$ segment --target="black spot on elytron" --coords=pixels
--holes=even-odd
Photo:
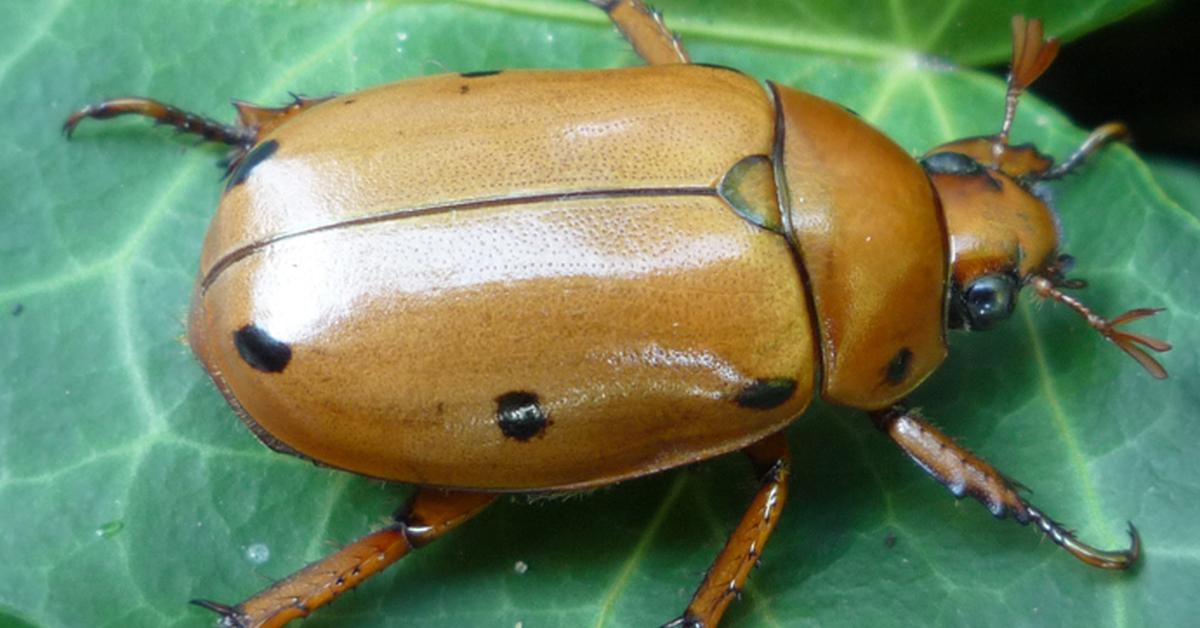
[[[904,382],[910,372],[913,355],[912,351],[906,347],[902,347],[886,366],[885,377],[887,382],[893,385],[898,385]]]
[[[735,399],[736,403],[742,407],[758,410],[767,410],[780,406],[793,396],[798,383],[792,378],[760,378],[745,386]]]
[[[351,98],[344,101],[343,100],[343,105],[350,105],[355,103],[357,99]]]
[[[483,71],[479,71],[459,73],[462,78],[476,78],[490,76],[495,75],[501,73],[501,70],[487,70]]]
[[[469,86],[464,84],[460,86],[460,91],[459,89],[460,94],[465,95],[465,94],[469,93],[470,90]]]
[[[24,304],[18,303],[12,307],[11,312],[12,316],[19,316],[23,313],[24,309]]]
[[[533,393],[521,391],[512,391],[496,398],[497,408],[497,423],[505,436],[524,442],[543,432],[549,421],[545,413],[540,406],[538,396]]]
[[[231,174],[226,187],[226,191],[244,182],[249,176],[254,168],[275,153],[279,146],[277,140],[271,140],[259,144],[250,150],[241,160]]]
[[[256,325],[249,324],[234,332],[234,344],[239,354],[245,362],[253,368],[262,372],[275,373],[282,372],[288,364],[292,356],[291,347],[285,343],[274,338],[267,332]]]

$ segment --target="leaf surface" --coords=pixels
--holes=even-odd
[[[279,105],[289,91],[320,96],[423,74],[514,67],[613,67],[637,61],[599,12],[581,2],[478,0],[460,5],[362,1],[267,2],[135,0],[114,8],[101,0],[0,2],[0,86],[8,96],[0,165],[0,625],[69,626],[209,625],[212,617],[185,601],[199,597],[234,602],[381,523],[409,490],[323,469],[266,450],[239,424],[181,340],[201,239],[221,190],[218,151],[135,120],[84,123],[71,143],[59,136],[60,123],[74,107],[106,97],[144,93],[229,121],[229,97]],[[994,520],[974,502],[958,504],[896,451],[860,414],[817,405],[789,430],[796,462],[791,504],[742,600],[729,612],[727,626],[878,625],[1182,625],[1194,617],[1191,601],[1200,582],[1200,476],[1197,368],[1200,226],[1197,210],[1168,198],[1132,150],[1118,145],[1054,189],[1070,252],[1092,285],[1085,298],[1103,313],[1160,305],[1169,311],[1136,327],[1178,347],[1163,359],[1174,378],[1157,383],[1063,309],[1024,301],[1010,324],[988,334],[953,335],[952,357],[915,397],[942,428],[1034,490],[1033,501],[1101,547],[1122,546],[1126,518],[1137,523],[1146,542],[1144,565],[1131,575],[1088,570],[1026,528]],[[755,487],[744,461],[732,456],[570,499],[506,499],[446,539],[418,553],[310,620],[307,626],[656,626],[681,611]],[[1001,116],[1003,80],[949,63],[1002,61],[1007,55],[1009,8],[972,0],[942,3],[675,2],[661,5],[697,60],[728,65],[843,102],[916,154],[950,138],[994,132]],[[1016,10],[1045,17],[1051,33],[1080,34],[1131,11],[1144,2],[1025,1]],[[1014,137],[1064,156],[1086,135],[1047,105],[1031,97],[1020,109]]]

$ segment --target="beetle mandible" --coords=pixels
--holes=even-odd
[[[1063,177],[1126,130],[1119,124],[1102,125],[1063,163],[1008,141],[1019,96],[1054,60],[1059,42],[1044,39],[1040,21],[1014,17],[1012,66],[1000,132],[939,145],[917,161],[850,111],[820,98],[725,68],[691,63],[683,45],[641,0],[589,0],[608,14],[648,66],[606,71],[504,71],[433,76],[272,109],[238,102],[239,123],[229,126],[142,97],[110,100],[80,109],[64,123],[68,134],[84,119],[139,114],[233,148],[227,184],[204,245],[188,326],[190,345],[236,413],[272,449],[367,476],[420,486],[391,523],[234,606],[199,600],[228,626],[277,626],[308,614],[402,557],[468,520],[505,492],[551,492],[601,486],[742,449],[759,473],[760,487],[685,610],[670,626],[716,626],[762,552],[786,498],[791,460],[782,431],[818,393],[832,403],[864,410],[912,459],[957,496],[971,495],[997,516],[1031,524],[1083,562],[1102,568],[1125,569],[1138,560],[1140,540],[1131,524],[1129,549],[1106,552],[1083,543],[1028,502],[1005,476],[931,426],[902,400],[945,359],[947,329],[986,330],[1009,317],[1021,288],[1068,306],[1157,378],[1167,373],[1146,350],[1167,351],[1168,343],[1118,328],[1158,310],[1136,309],[1106,320],[1065,291],[1083,285],[1065,276],[1072,260],[1058,251],[1058,223],[1033,185]]]

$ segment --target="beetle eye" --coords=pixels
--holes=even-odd
[[[955,301],[956,319],[965,328],[971,330],[986,330],[1007,319],[1015,308],[1017,284],[1015,278],[1007,274],[988,274],[980,277],[970,284]]]

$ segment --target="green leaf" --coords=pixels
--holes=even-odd
[[[750,45],[794,51],[800,50],[879,60],[902,57],[916,50],[967,64],[1007,62],[1011,53],[1007,22],[1014,14],[1042,18],[1049,34],[1069,40],[1153,3],[1153,0],[1129,0],[1117,2],[1098,2],[1094,0],[1011,0],[1005,3],[961,0],[947,2],[887,0],[816,1],[756,0],[749,9],[745,3],[722,0],[663,0],[653,4],[667,15],[671,27],[690,41],[703,38],[731,44],[736,51]],[[527,3],[516,1],[471,0],[470,4],[510,7]]]
[[[1200,208],[1200,164],[1176,159],[1158,157],[1150,160],[1155,178],[1161,185],[1167,195],[1181,206],[1191,208],[1193,212]]]
[[[409,490],[317,467],[262,449],[230,411],[180,340],[201,240],[221,189],[216,150],[136,120],[85,123],[69,143],[58,132],[71,109],[104,97],[143,93],[229,120],[228,97],[280,104],[290,90],[315,96],[430,73],[509,67],[610,67],[638,62],[598,11],[581,2],[479,0],[462,5],[349,1],[138,0],[114,6],[99,0],[0,3],[0,87],[7,96],[0,162],[0,472],[0,625],[95,626],[207,625],[213,617],[185,602],[198,597],[234,602],[381,523]],[[1054,188],[1069,250],[1092,285],[1084,298],[1104,314],[1147,305],[1169,311],[1136,327],[1179,347],[1162,359],[1174,378],[1157,382],[1061,307],[1024,303],[1004,330],[953,337],[952,357],[915,398],[944,429],[1034,490],[1033,501],[1101,547],[1123,546],[1125,519],[1136,521],[1146,542],[1143,567],[1127,575],[1087,569],[1028,529],[993,519],[974,502],[957,505],[855,412],[817,405],[789,428],[795,459],[791,504],[744,595],[726,617],[730,626],[971,624],[1182,625],[1194,619],[1193,597],[1200,582],[1200,467],[1196,347],[1200,293],[1195,289],[1200,216],[1170,199],[1131,150],[1118,145]],[[755,487],[744,461],[730,457],[568,499],[507,499],[322,612],[305,625],[655,626],[680,612]],[[661,3],[697,60],[725,64],[832,98],[862,113],[914,154],[950,138],[996,131],[1005,88],[999,78],[929,60],[930,50],[960,61],[996,61],[1006,57],[1009,5],[972,0],[944,3],[731,2]],[[1145,3],[1027,0],[1018,10],[1046,17],[1051,33],[1082,34]],[[1019,112],[1014,138],[1064,156],[1086,136],[1050,107],[1029,97]]]

